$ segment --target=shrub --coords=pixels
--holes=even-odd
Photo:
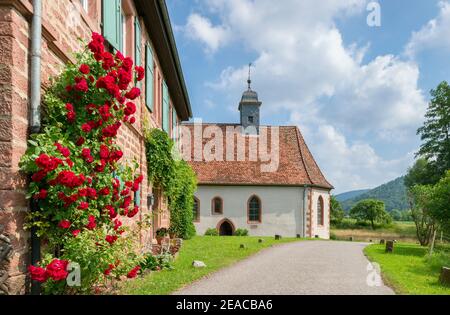
[[[157,255],[155,256],[151,254],[147,254],[144,258],[140,265],[142,269],[143,270],[147,270],[158,271],[166,269],[167,270],[173,270],[173,257],[168,253],[162,253],[164,254]]]
[[[195,228],[193,222],[193,208],[194,194],[197,188],[197,182],[195,174],[189,165],[183,160],[179,161],[175,160],[172,154],[173,152],[174,144],[166,132],[158,129],[151,129],[146,132],[146,147],[149,179],[156,186],[163,188],[164,194],[169,198],[169,208],[171,215],[171,220],[170,233],[184,239],[189,239],[195,236]]]
[[[208,229],[205,233],[205,236],[219,236],[219,234],[218,230],[214,228],[212,228]]]
[[[133,61],[117,52],[115,56],[105,51],[103,36],[94,33],[88,47],[76,56],[76,64],[67,64],[60,76],[52,80],[52,84],[44,96],[44,126],[42,133],[32,135],[27,152],[21,159],[20,166],[22,171],[31,175],[27,197],[38,203],[40,210],[31,214],[28,219],[27,228],[34,227],[41,238],[47,244],[40,264],[28,267],[32,279],[43,283],[44,292],[50,294],[65,294],[90,293],[93,288],[107,281],[126,276],[133,278],[138,275],[140,258],[134,247],[144,225],[138,223],[136,231],[122,226],[122,218],[134,218],[139,213],[139,207],[132,204],[134,194],[138,192],[143,177],[136,173],[138,163],[118,164],[124,154],[116,142],[118,132],[124,122],[135,123],[136,106],[132,101],[141,94],[138,88],[130,88],[131,82],[143,80],[142,67],[133,67]],[[71,263],[79,264],[81,271],[81,286],[69,288],[66,282],[67,270]]]
[[[241,236],[245,237],[249,235],[249,231],[246,229],[237,229],[235,232],[235,236]]]
[[[338,239],[336,234],[332,233],[330,233],[330,240],[337,240]]]

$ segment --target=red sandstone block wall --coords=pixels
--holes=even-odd
[[[29,69],[29,57],[30,25],[33,9],[31,0],[0,0],[0,294],[23,294],[26,290],[26,269],[29,264],[28,247],[30,234],[23,229],[25,216],[28,210],[28,203],[25,197],[27,178],[19,172],[18,162],[26,150],[28,137]],[[57,75],[61,70],[64,64],[73,61],[72,52],[79,50],[82,45],[79,38],[87,41],[93,31],[101,33],[101,0],[90,0],[88,14],[83,10],[77,0],[60,0],[56,1],[43,1],[42,83],[43,93],[48,85],[50,77]],[[138,107],[137,122],[133,125],[125,124],[121,130],[118,140],[124,151],[124,160],[129,162],[136,160],[140,166],[140,171],[145,177],[141,191],[141,213],[137,220],[150,212],[147,206],[147,195],[153,191],[147,184],[147,168],[143,130],[145,121],[149,122],[151,127],[161,127],[161,84],[164,76],[159,66],[158,58],[155,53],[154,83],[155,107],[154,113],[150,113],[145,104],[145,91],[137,103]],[[134,58],[134,17],[136,13],[133,0],[123,0],[126,9],[128,41],[126,55]],[[155,221],[155,228],[169,225],[169,217],[165,202],[161,201],[155,208],[165,210]],[[154,231],[147,231],[142,234],[141,244],[148,245],[152,240]],[[142,48],[149,39],[142,21]],[[2,252],[9,254],[2,260]]]

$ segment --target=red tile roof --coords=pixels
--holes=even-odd
[[[277,170],[273,172],[262,172],[261,167],[269,162],[264,162],[259,158],[255,161],[250,161],[248,150],[251,136],[245,136],[239,133],[235,133],[238,137],[245,138],[246,148],[245,161],[237,161],[237,137],[235,141],[234,161],[226,161],[226,144],[225,140],[227,127],[238,127],[238,125],[228,124],[203,124],[203,131],[208,127],[213,127],[217,126],[221,129],[224,138],[223,161],[218,161],[206,162],[204,158],[200,161],[194,161],[194,124],[185,124],[184,126],[190,128],[192,138],[191,143],[191,158],[188,162],[193,168],[197,175],[198,179],[200,185],[252,185],[275,186],[302,186],[307,185],[331,190],[334,188],[325,178],[310,152],[300,131],[297,127],[279,127],[279,166]],[[271,152],[271,133],[269,128],[266,144],[268,142],[268,151]],[[203,139],[203,148],[211,139]]]

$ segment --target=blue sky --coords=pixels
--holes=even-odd
[[[235,122],[239,121],[238,103],[246,85],[247,63],[255,63],[253,71],[253,88],[258,92],[262,103],[262,123],[272,125],[295,125],[299,126],[311,150],[326,176],[334,185],[337,193],[355,189],[371,188],[402,175],[413,162],[420,140],[415,133],[423,121],[430,90],[443,80],[449,80],[450,66],[450,0],[381,0],[377,1],[361,0],[192,0],[167,0],[175,35],[195,117],[199,117],[208,122]],[[367,23],[367,5],[371,2],[380,3],[381,27],[370,27]]]

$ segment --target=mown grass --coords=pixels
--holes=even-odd
[[[436,254],[431,257],[428,256],[428,248],[413,244],[395,244],[395,248],[394,253],[390,254],[385,253],[385,246],[381,245],[372,245],[366,248],[365,252],[369,259],[380,264],[383,276],[387,283],[399,294],[426,295],[450,295],[450,287],[445,287],[439,283],[439,279],[440,271],[442,266],[450,266],[450,251],[448,247],[437,247]]]
[[[139,279],[127,282],[121,290],[121,294],[140,295],[167,295],[205,276],[246,258],[266,248],[279,244],[298,241],[298,239],[283,238],[282,240],[276,241],[272,238],[262,237],[263,243],[257,241],[261,238],[255,237],[196,237],[191,240],[185,241],[177,259],[174,263],[174,270],[166,270],[149,274]],[[203,261],[208,267],[201,269],[197,269],[191,266],[194,260]],[[241,244],[245,245],[246,249],[240,249]]]

